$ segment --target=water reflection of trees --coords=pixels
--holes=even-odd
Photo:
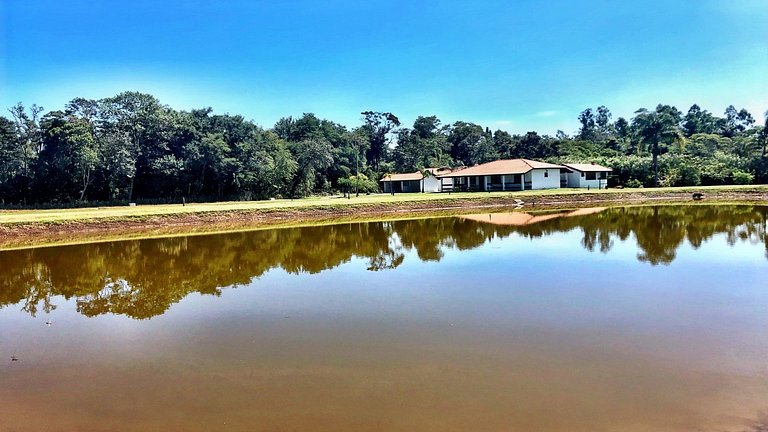
[[[506,237],[514,233],[533,239],[564,231],[582,230],[582,246],[591,251],[609,252],[616,239],[627,240],[633,235],[638,247],[638,260],[655,265],[673,262],[678,247],[686,240],[694,247],[698,247],[716,234],[724,233],[730,245],[740,241],[768,244],[766,229],[768,207],[734,206],[659,206],[608,209],[597,214],[549,219],[534,224],[518,226],[497,225],[456,217],[387,222],[376,222],[235,233],[220,235],[117,242],[0,252],[0,307],[19,303],[30,314],[53,310],[52,296],[74,297],[79,312],[87,316],[109,313],[123,314],[136,318],[147,318],[159,315],[191,292],[219,295],[222,287],[246,284],[273,268],[281,268],[290,273],[314,273],[337,266],[355,257],[369,259],[368,270],[393,269],[403,263],[406,250],[414,250],[422,261],[439,261],[446,249],[465,250],[475,248],[495,237]]]
[[[555,219],[531,227],[527,234],[537,236],[580,228],[584,234],[582,245],[591,251],[609,252],[615,238],[626,240],[633,234],[638,246],[638,260],[654,265],[671,263],[675,258],[677,249],[686,241],[694,248],[698,248],[716,234],[725,234],[728,245],[733,245],[738,241],[747,241],[754,244],[764,244],[766,248],[766,257],[768,257],[768,234],[766,230],[766,220],[768,216],[768,207],[756,206],[652,206],[609,209],[598,214],[581,217]]]

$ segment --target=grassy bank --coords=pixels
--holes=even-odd
[[[438,213],[446,215],[491,209],[497,211],[515,208],[517,200],[524,201],[523,210],[528,211],[562,207],[588,207],[594,205],[641,204],[651,202],[692,202],[691,193],[698,192],[705,194],[704,202],[768,202],[768,186],[751,186],[683,187],[682,188],[586,190],[568,189],[517,192],[430,194],[363,195],[349,199],[341,197],[316,197],[294,200],[285,200],[163,205],[150,205],[52,210],[12,210],[0,211],[0,248],[21,247],[43,244],[76,242],[103,239],[129,238],[261,228],[273,226],[289,226],[380,218],[399,218]]]

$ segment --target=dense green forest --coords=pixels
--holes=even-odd
[[[445,125],[435,116],[419,116],[409,129],[392,113],[363,111],[360,125],[352,129],[312,114],[282,118],[268,130],[238,115],[215,115],[210,108],[180,111],[168,107],[151,95],[128,91],[102,100],[74,99],[61,110],[45,112],[41,106],[16,104],[0,122],[0,202],[4,205],[71,205],[86,202],[177,202],[181,200],[244,200],[302,196],[348,191],[356,184],[362,192],[378,191],[377,179],[388,172],[409,172],[431,166],[468,166],[502,158],[527,158],[559,162],[595,162],[615,168],[609,186],[636,187],[768,183],[768,112],[756,119],[747,110],[728,106],[721,118],[693,104],[685,114],[669,104],[636,111],[631,119],[616,118],[603,106],[585,110],[577,116],[582,127],[572,136],[560,131],[554,137],[533,132],[517,135],[465,121]]]

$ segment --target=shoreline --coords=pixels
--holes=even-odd
[[[421,199],[404,198],[400,201],[375,201],[376,196],[363,203],[341,199],[330,204],[314,204],[310,201],[290,206],[258,207],[227,209],[224,203],[207,205],[202,209],[178,212],[182,205],[161,206],[167,213],[131,214],[132,209],[141,208],[153,210],[153,206],[121,207],[115,209],[131,209],[118,216],[98,217],[78,217],[75,211],[69,219],[47,221],[27,220],[5,222],[8,215],[44,215],[52,211],[0,211],[0,250],[155,237],[210,234],[224,232],[311,225],[368,221],[380,219],[390,220],[437,216],[450,216],[469,213],[496,212],[517,210],[528,212],[610,205],[614,206],[660,204],[708,204],[723,203],[768,204],[768,187],[754,186],[750,188],[672,188],[665,190],[648,189],[644,190],[581,191],[562,193],[539,193],[521,192],[491,195],[478,193],[468,196],[452,197],[443,195]],[[691,194],[699,190],[706,195],[702,201],[694,201]],[[517,204],[518,200],[524,203],[520,208]]]

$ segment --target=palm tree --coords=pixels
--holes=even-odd
[[[684,144],[684,137],[679,127],[681,114],[676,108],[666,105],[658,105],[655,111],[650,111],[644,108],[637,111],[635,116],[632,121],[633,128],[638,139],[652,154],[652,163],[654,172],[655,186],[659,187],[658,157],[661,153],[666,152],[671,144],[678,144],[681,148]]]

